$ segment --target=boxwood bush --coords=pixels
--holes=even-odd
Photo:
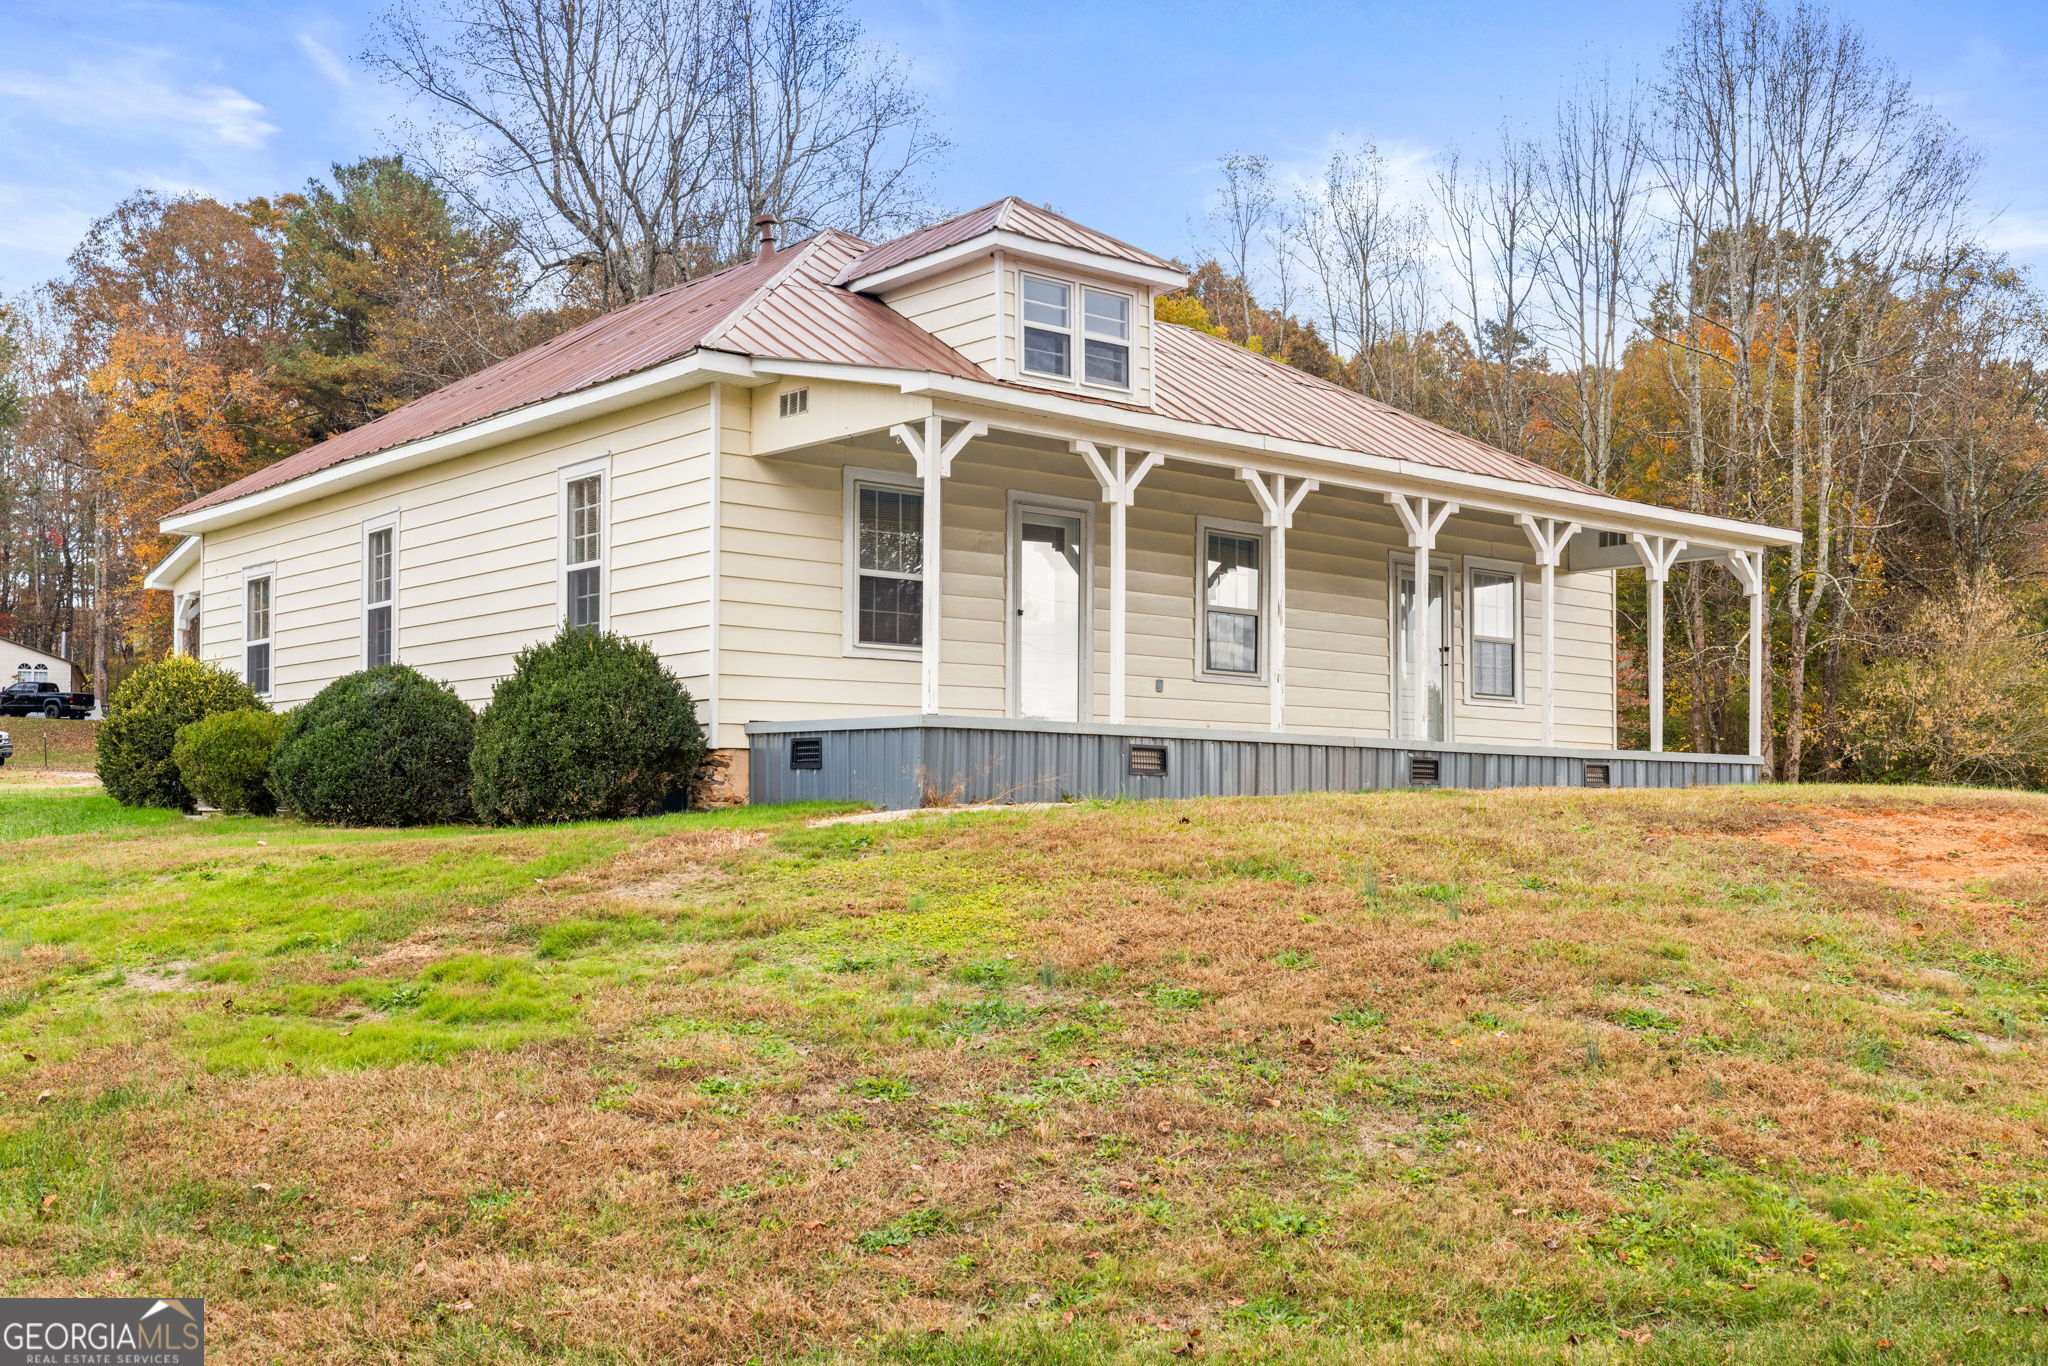
[[[272,756],[286,718],[266,711],[243,710],[215,713],[178,729],[172,755],[182,782],[200,803],[226,812],[268,815],[276,809],[269,783]]]
[[[279,803],[306,819],[336,824],[392,826],[437,824],[469,817],[469,759],[476,718],[452,689],[400,664],[367,669],[338,679],[288,715],[272,759],[271,782]]]
[[[195,798],[182,779],[173,754],[179,729],[216,713],[266,709],[241,678],[224,669],[179,654],[136,668],[113,692],[96,737],[95,769],[110,796],[127,805],[191,809]]]
[[[610,633],[578,629],[523,651],[479,718],[471,763],[473,800],[479,817],[500,824],[534,824],[653,814],[686,788],[704,755],[704,740],[691,696],[648,646]]]

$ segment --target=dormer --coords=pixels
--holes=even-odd
[[[1000,380],[1079,395],[1145,405],[1151,403],[1153,307],[1156,296],[1186,287],[1187,274],[1161,258],[1012,196],[870,249],[851,262],[833,282],[879,299]]]

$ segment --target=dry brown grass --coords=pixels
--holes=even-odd
[[[176,1049],[172,1006],[139,1007],[133,1041],[42,1070],[38,1084],[81,1099],[127,1087],[98,1132],[115,1207],[149,1210],[171,1190],[196,1192],[122,1242],[57,1208],[11,1240],[16,1267],[51,1293],[106,1293],[108,1270],[208,1297],[226,1360],[786,1360],[911,1328],[972,1340],[983,1312],[1057,1326],[1166,1321],[1147,1338],[1162,1354],[1187,1325],[1207,1325],[1212,1350],[1310,1352],[1297,1327],[1245,1328],[1243,1306],[1279,1303],[1391,1342],[1475,1345],[1487,1332],[1526,1333],[1534,1352],[1597,1314],[1678,1340],[1797,1322],[1875,1342],[1884,1311],[1836,1303],[1813,1275],[1905,1297],[1924,1258],[1964,1261],[1903,1214],[1828,1217],[1822,1193],[1906,1191],[1959,1220],[1991,1191],[2031,1189],[2048,1158],[2038,1038],[2038,881],[2048,874],[2048,802],[1921,794],[1851,801],[1835,793],[1397,794],[1090,807],[913,822],[865,832],[678,831],[471,917],[441,919],[362,964],[385,975],[491,945],[511,925],[655,913],[685,929],[579,965],[579,1027],[548,1042],[431,1065],[297,1076],[196,1073]],[[1757,1293],[1680,1260],[1616,1259],[1624,1228],[1661,1200],[1736,1228]],[[1742,1221],[1743,1191],[1795,1192],[1811,1211],[1777,1244]],[[909,945],[876,929],[918,915],[944,926],[943,947]],[[877,1248],[875,1231],[938,1210],[928,1234]],[[2023,1199],[2001,1218],[2022,1243],[2048,1230]],[[1998,1244],[2023,1299],[2040,1269]],[[1956,1324],[1991,1307],[1943,1285]],[[1558,1324],[1505,1308],[1548,1295]],[[2000,1035],[1993,1006],[2022,1019]]]

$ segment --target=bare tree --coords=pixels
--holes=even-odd
[[[1331,344],[1353,355],[1359,390],[1390,402],[1413,401],[1412,387],[1394,372],[1394,346],[1424,329],[1427,288],[1425,215],[1419,206],[1404,201],[1395,193],[1384,158],[1370,145],[1334,149],[1317,180],[1299,192],[1292,216],[1294,243],[1320,302]]]
[[[1434,183],[1453,288],[1453,311],[1466,330],[1478,361],[1475,372],[1487,413],[1490,441],[1506,450],[1520,452],[1529,412],[1525,372],[1540,359],[1527,328],[1539,245],[1536,203],[1537,153],[1527,142],[1504,129],[1496,159],[1469,173],[1455,152],[1449,156]]]
[[[1221,259],[1241,285],[1241,326],[1247,337],[1254,333],[1253,297],[1257,283],[1253,278],[1255,257],[1265,244],[1277,217],[1277,204],[1267,157],[1237,151],[1219,159],[1222,181],[1208,217],[1219,243]]]
[[[1760,0],[1696,0],[1657,93],[1666,120],[1657,147],[1658,189],[1670,212],[1671,273],[1656,311],[1658,333],[1682,360],[1674,376],[1685,410],[1688,503],[1696,507],[1768,518],[1806,528],[1809,540],[1791,550],[1781,604],[1787,623],[1784,777],[1797,777],[1805,757],[1808,668],[1824,608],[1846,615],[1858,580],[1845,529],[1866,524],[1865,502],[1888,496],[1872,482],[1887,469],[1869,439],[1882,386],[1872,382],[1891,353],[1882,320],[1915,262],[1943,255],[1969,187],[1975,163],[1894,71],[1868,52],[1858,31],[1802,4],[1782,16]]]
[[[1618,90],[1605,77],[1585,84],[1561,102],[1538,170],[1533,212],[1541,242],[1534,268],[1546,304],[1535,326],[1565,362],[1570,410],[1566,424],[1578,447],[1581,479],[1605,490],[1613,476],[1618,422],[1618,390],[1626,344],[1634,332],[1635,304],[1645,263],[1647,225],[1643,165],[1645,131],[1639,95],[1634,88]]]
[[[411,0],[384,13],[364,63],[422,100],[442,121],[414,134],[415,156],[469,203],[515,229],[542,269],[595,271],[606,305],[638,298],[727,261],[750,246],[753,215],[766,210],[805,226],[831,216],[855,233],[899,224],[923,207],[916,175],[941,146],[896,62],[870,51],[835,0]]]

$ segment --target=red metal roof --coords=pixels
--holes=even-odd
[[[1560,489],[1595,493],[1589,485],[1351,390],[1330,383],[1213,335],[1172,324],[1155,325],[1153,410],[1164,416]]]
[[[1157,268],[1178,270],[1173,264],[1153,254],[1012,196],[973,210],[869,249],[836,276],[831,283],[844,285],[994,231],[1008,231],[1037,240]]]
[[[1013,198],[877,248],[836,229],[619,309],[361,426],[285,459],[178,508],[173,516],[213,507],[343,463],[651,368],[701,348],[766,359],[801,360],[942,374],[985,383],[994,378],[886,305],[833,283],[878,252],[923,238],[925,245],[900,260],[931,250],[931,236],[968,220],[993,223],[1006,211],[1034,215],[1088,237],[1100,236]],[[1157,326],[1153,405],[1111,404],[1181,420],[1567,490],[1592,492],[1585,484],[1206,334],[1164,323]],[[1059,392],[1006,383],[1019,392]]]

